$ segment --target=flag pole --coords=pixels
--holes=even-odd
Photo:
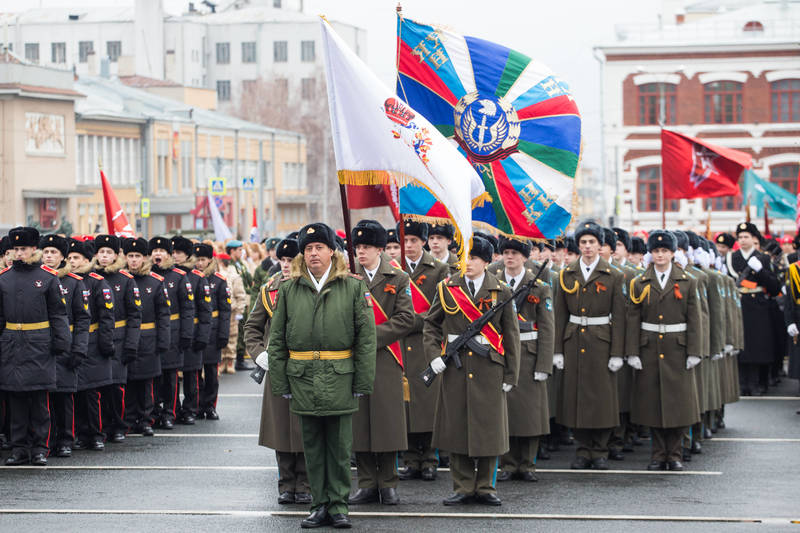
[[[407,103],[408,99],[406,97],[399,70],[400,54],[400,37],[402,26],[402,7],[401,2],[398,1],[396,8],[396,12],[399,19],[398,36],[398,41],[396,57],[396,77],[403,93],[403,98]],[[404,222],[402,214],[399,210],[399,198],[398,200],[398,213],[400,218],[398,228],[398,238],[401,250],[401,258],[400,262],[404,271],[406,267],[405,239]],[[399,196],[399,187],[398,189],[398,198]]]
[[[355,263],[351,235],[351,222],[347,199],[346,185],[340,182],[340,192],[343,218],[345,227],[346,237],[346,247],[349,260],[349,264],[351,273],[355,274]]]
[[[662,229],[666,229],[665,197],[664,179],[663,174],[664,174],[663,155],[663,141],[662,142],[662,163],[659,174],[660,176],[660,188],[661,206]],[[660,121],[661,125],[662,139],[663,139],[663,119]]]
[[[764,232],[765,236],[770,234],[769,228],[768,209],[768,200],[764,199]]]
[[[711,217],[710,200],[706,200],[707,217],[706,224],[706,239],[710,240],[712,239],[712,235],[710,227],[711,225]]]

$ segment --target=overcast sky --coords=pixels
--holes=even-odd
[[[403,0],[403,15],[419,22],[443,25],[457,32],[497,42],[543,62],[572,86],[584,123],[584,166],[600,168],[600,119],[599,66],[593,55],[592,46],[614,42],[614,24],[636,22],[655,23],[663,0],[498,0]],[[305,12],[312,14],[324,14],[330,19],[349,23],[368,29],[368,64],[390,86],[394,86],[395,70],[396,0],[305,0]],[[16,11],[30,7],[106,6],[110,4],[131,5],[131,0],[0,0],[0,11]],[[164,0],[165,10],[177,14],[185,10],[189,0]]]

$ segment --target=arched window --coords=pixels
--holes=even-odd
[[[641,212],[656,212],[661,210],[661,194],[662,192],[660,175],[661,169],[659,165],[641,167],[638,169],[637,184],[637,210]],[[666,211],[677,211],[679,207],[679,200],[667,200],[665,207]]]
[[[776,81],[771,83],[771,96],[772,122],[800,122],[800,79],[785,79]]]
[[[743,202],[740,194],[736,196],[729,196],[712,198],[706,199],[706,210],[711,211],[738,211],[742,209]]]
[[[663,116],[665,124],[676,124],[675,112],[676,108],[676,85],[669,83],[649,83],[638,86],[639,100],[639,124],[646,125],[648,124],[655,125],[659,124],[662,114],[662,101],[663,103]]]
[[[745,32],[764,32],[764,27],[762,23],[758,21],[749,21],[744,25],[743,30]]]
[[[770,181],[796,195],[798,191],[798,175],[800,172],[800,163],[789,163],[783,164],[775,165],[770,168]]]
[[[742,98],[742,83],[731,81],[716,81],[708,83],[704,86],[704,99],[705,123],[737,123],[741,122]]]

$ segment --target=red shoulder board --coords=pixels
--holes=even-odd
[[[172,271],[177,273],[181,275],[182,276],[186,274],[186,272],[176,267],[172,269]]]
[[[152,277],[158,280],[158,281],[163,282],[164,280],[165,279],[161,276],[155,273],[151,272],[150,275]]]
[[[43,264],[42,266],[41,264],[41,269],[53,275],[57,275],[58,273],[56,270]]]
[[[68,272],[68,276],[73,278],[77,280],[83,280],[83,277],[80,276],[74,273],[70,272],[69,274]]]
[[[134,279],[134,276],[127,271],[123,269],[122,269],[118,272],[130,279]]]
[[[226,281],[226,277],[221,273],[219,272],[215,272],[215,276],[216,276],[221,279],[225,281]]]
[[[195,269],[193,269],[192,272],[193,273],[202,278],[204,277],[204,275],[202,271]]]
[[[12,268],[9,266],[5,268],[1,271],[0,270],[0,274],[2,274],[6,272]]]
[[[97,280],[102,280],[105,278],[95,272],[91,272],[90,274],[89,272],[89,276]]]

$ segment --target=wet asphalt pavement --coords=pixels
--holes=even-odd
[[[727,407],[726,424],[680,474],[645,472],[649,459],[649,441],[605,472],[578,472],[569,470],[575,447],[563,447],[548,461],[539,461],[538,484],[514,481],[497,484],[503,507],[443,507],[440,502],[453,489],[448,471],[441,471],[436,482],[409,481],[399,484],[400,506],[367,505],[350,507],[355,531],[458,531],[484,529],[495,531],[735,531],[800,531],[800,497],[800,419],[797,381],[785,380],[765,398],[746,399]],[[71,459],[49,458],[49,467],[0,468],[0,531],[215,531],[297,531],[308,507],[277,505],[277,465],[272,451],[256,446],[262,390],[243,373],[221,376],[220,421],[199,420],[195,426],[177,426],[172,432],[158,432],[154,438],[131,436],[122,444],[107,444],[105,452],[76,451]]]

